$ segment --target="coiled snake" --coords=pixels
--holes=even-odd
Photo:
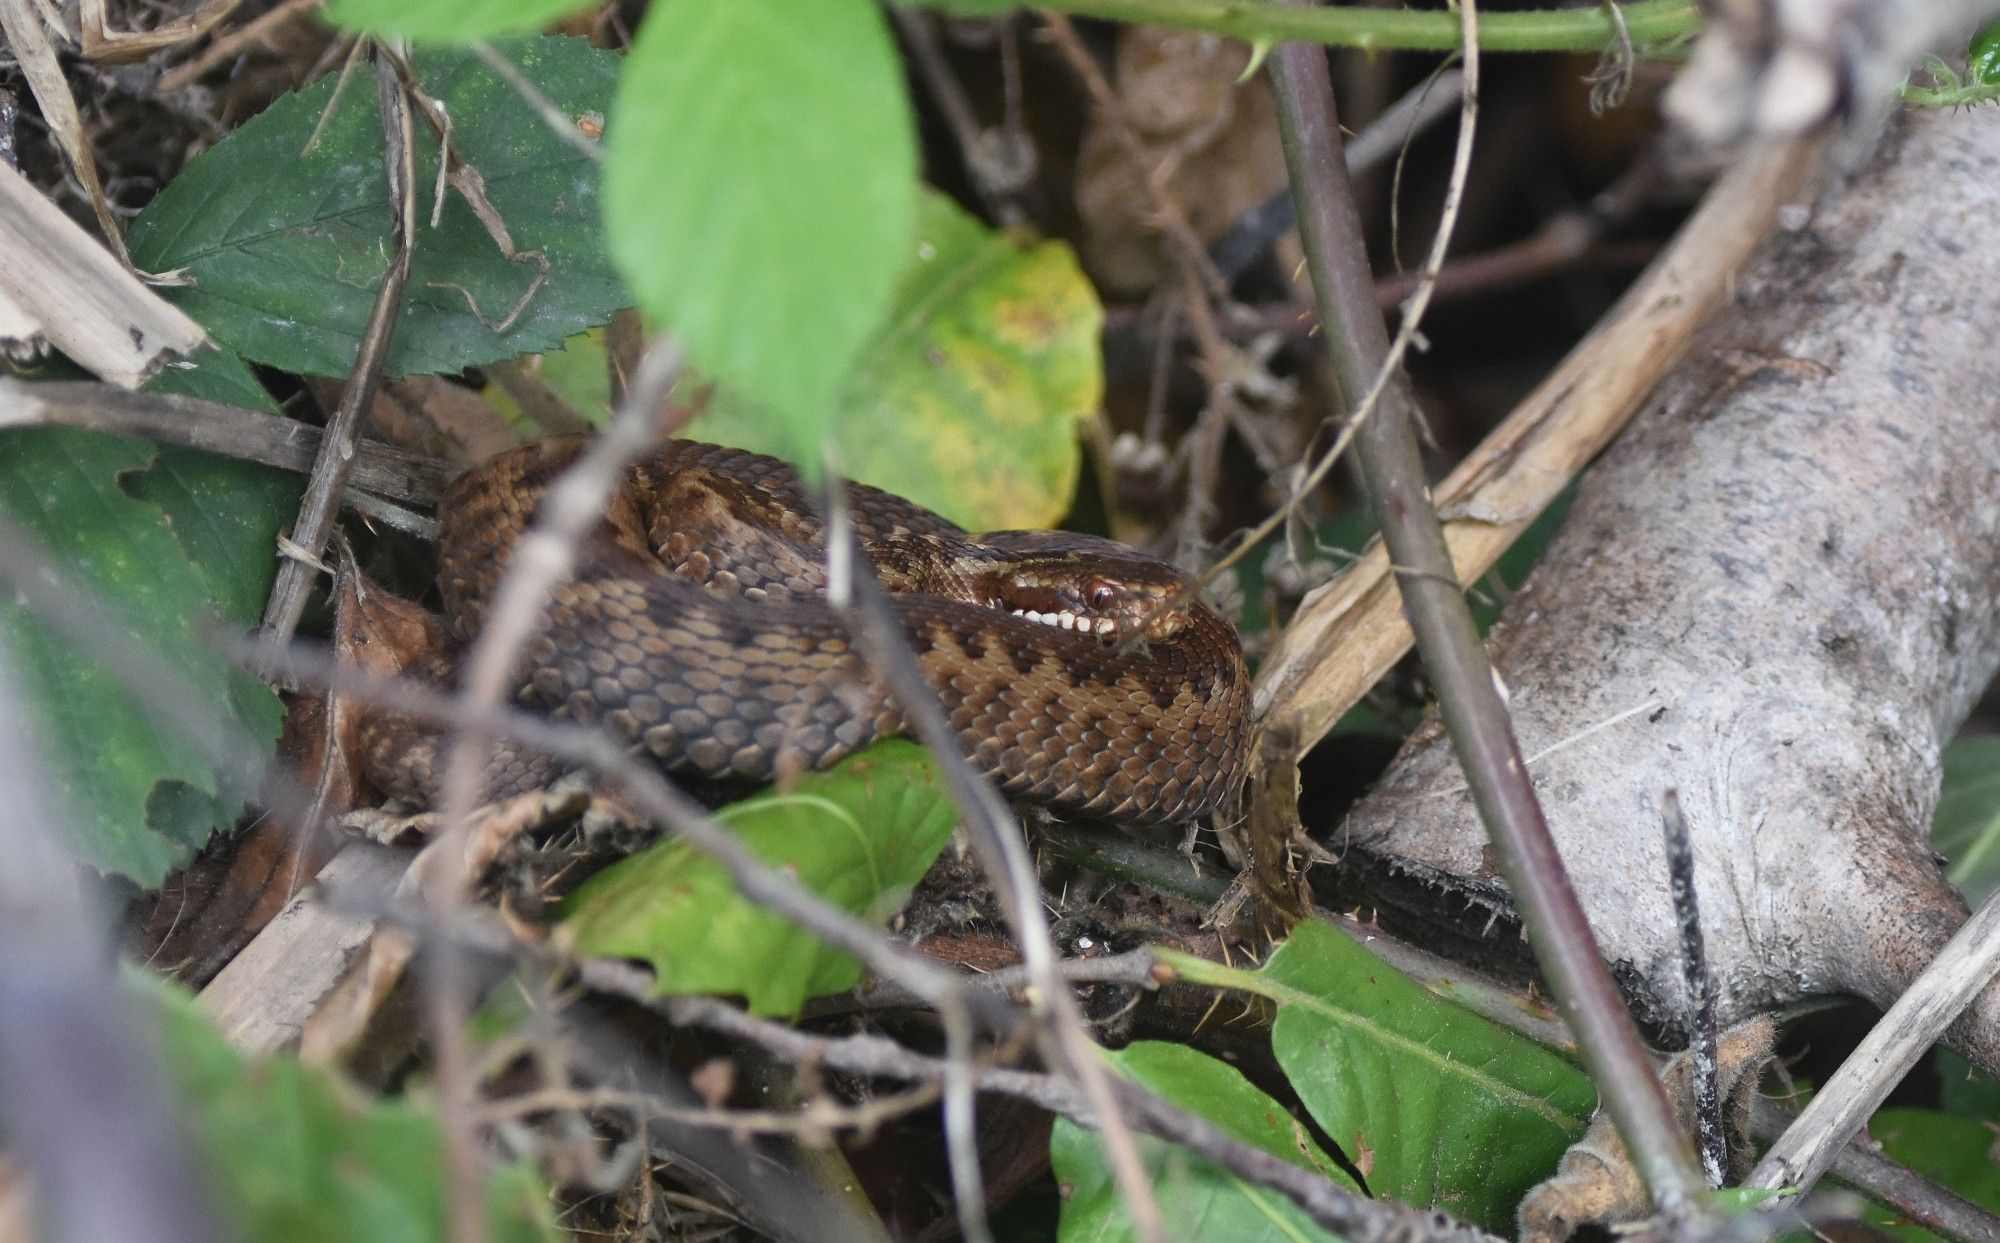
[[[1248,736],[1247,676],[1233,627],[1185,590],[1186,578],[1171,566],[1107,539],[1041,530],[969,535],[939,515],[893,495],[858,485],[848,492],[857,534],[969,758],[1013,798],[1128,824],[1182,821],[1212,812],[1240,782]],[[788,465],[742,451],[676,440],[634,468],[554,600],[522,675],[522,700],[562,719],[598,726],[672,770],[759,781],[832,763],[873,740],[903,730],[903,716],[851,646],[846,629],[823,598],[826,536]],[[458,479],[440,506],[439,575],[448,629],[460,642],[470,638],[546,488],[581,452],[581,440],[556,438],[507,452]],[[431,792],[439,740],[391,719],[363,726],[363,764],[383,792],[425,801]],[[488,771],[489,797],[530,787],[551,774],[531,758],[504,752]]]

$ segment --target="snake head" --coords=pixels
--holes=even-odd
[[[1042,531],[1004,531],[982,534],[979,543],[1004,555],[968,576],[981,585],[989,606],[1039,623],[1095,636],[1109,647],[1132,639],[1157,643],[1172,637],[1186,623],[1192,594],[1190,581],[1176,567],[1115,541],[1074,533]]]

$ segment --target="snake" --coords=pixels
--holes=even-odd
[[[1042,529],[971,534],[929,508],[858,483],[844,489],[853,532],[968,761],[1011,799],[1059,813],[1130,825],[1180,823],[1220,809],[1241,785],[1249,734],[1248,678],[1238,634],[1174,565],[1103,537]],[[667,440],[627,470],[557,590],[519,671],[518,700],[547,716],[601,729],[671,774],[765,783],[828,767],[878,739],[906,732],[910,723],[827,598],[829,536],[794,468],[770,456],[688,440]],[[439,503],[438,582],[450,644],[471,643],[551,485],[585,450],[584,438],[554,437],[502,452],[454,480]],[[362,729],[363,768],[383,793],[418,803],[435,796],[442,736],[388,717]],[[488,798],[529,790],[553,775],[539,756],[502,749],[486,767]]]

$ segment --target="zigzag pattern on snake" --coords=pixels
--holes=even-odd
[[[1214,811],[1240,784],[1248,735],[1247,675],[1232,626],[1189,592],[1176,568],[1110,540],[1052,531],[967,533],[934,512],[870,487],[848,490],[857,534],[969,758],[1011,797],[1065,812],[1136,824],[1185,821]],[[905,725],[900,711],[851,646],[845,628],[823,598],[826,537],[790,466],[743,451],[675,440],[634,467],[553,602],[521,676],[521,699],[558,718],[600,727],[674,771],[759,781],[825,766]],[[582,441],[563,437],[512,450],[460,477],[440,505],[439,578],[451,636],[469,641],[547,487],[581,453]],[[384,793],[426,802],[434,782],[440,739],[391,717],[363,726],[363,765]],[[487,771],[489,798],[533,787],[553,774],[538,758],[503,751]]]

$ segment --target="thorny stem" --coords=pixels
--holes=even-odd
[[[1077,16],[1209,31],[1257,43],[1303,42],[1375,50],[1451,50],[1461,46],[1461,31],[1455,12],[1366,7],[1361,4],[1302,10],[1280,0],[1032,0],[1035,8]],[[1482,20],[1478,47],[1490,52],[1596,51],[1618,40],[1620,30],[1602,5],[1500,13]],[[1642,47],[1681,39],[1697,30],[1700,15],[1692,0],[1640,0],[1620,6],[1631,41]],[[965,0],[920,0],[939,8],[965,7]],[[988,0],[976,0],[981,9],[997,7]]]
[[[1528,777],[1508,713],[1462,593],[1429,492],[1413,428],[1413,400],[1404,382],[1392,384],[1355,438],[1370,501],[1382,529],[1420,654],[1435,684],[1445,722],[1496,857],[1525,921],[1538,961],[1583,1052],[1586,1063],[1659,1208],[1674,1215],[1692,1210],[1703,1182],[1567,876]],[[1351,186],[1340,153],[1339,131],[1325,57],[1317,47],[1286,46],[1273,52],[1270,66],[1283,145],[1299,210],[1302,237],[1334,374],[1349,401],[1368,390],[1388,351],[1387,335],[1375,302]],[[1467,90],[1477,88],[1469,59]],[[1460,10],[1467,23],[1475,20],[1469,4]]]

